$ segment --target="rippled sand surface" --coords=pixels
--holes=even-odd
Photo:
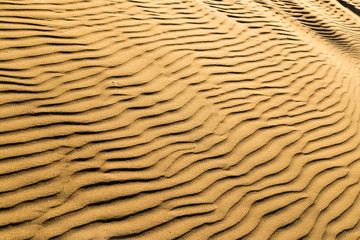
[[[174,239],[204,240],[209,239],[226,240],[359,239],[360,232],[360,0],[355,0],[15,0],[0,1],[0,240],[34,239],[100,240],[109,239],[163,240]]]

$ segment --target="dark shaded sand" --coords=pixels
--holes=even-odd
[[[0,2],[0,160],[0,240],[32,239],[36,240],[55,239],[82,240],[118,239],[155,240],[179,239],[202,240],[208,239],[227,240],[358,239],[360,235],[360,21],[360,0],[102,0],[78,1],[74,0],[6,0]]]

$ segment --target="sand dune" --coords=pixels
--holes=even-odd
[[[86,1],[66,0],[8,0],[0,2],[0,119],[0,239],[8,240],[17,239],[238,239],[360,239],[360,2],[356,0],[99,0]]]

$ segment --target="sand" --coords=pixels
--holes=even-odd
[[[0,211],[0,240],[35,239],[101,240],[108,239],[165,240],[169,239],[214,240],[242,239],[253,240],[273,239],[280,240],[303,239],[359,239],[360,232],[360,0],[194,0],[7,0],[0,3]]]

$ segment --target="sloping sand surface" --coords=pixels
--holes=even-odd
[[[156,240],[179,239],[203,240],[208,239],[224,240],[360,239],[360,0],[42,0],[4,0],[0,5],[0,240],[32,239],[36,240],[55,239],[80,240],[117,239]]]

